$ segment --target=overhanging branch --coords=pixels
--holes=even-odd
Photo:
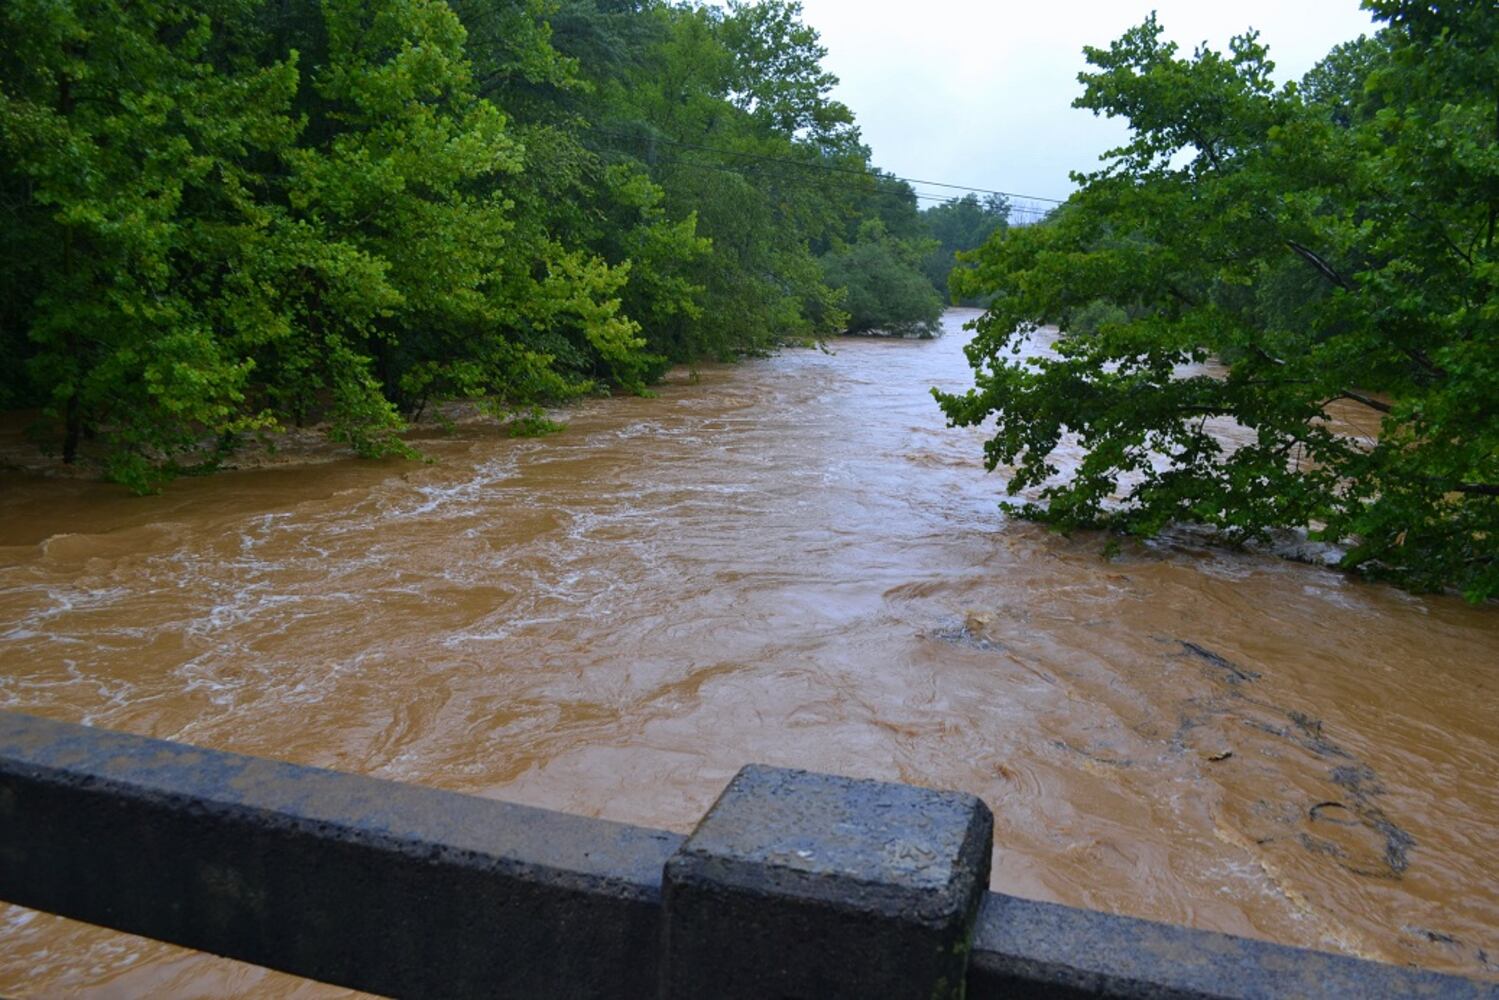
[[[1346,390],[1341,392],[1335,398],[1342,398],[1357,402],[1385,414],[1393,412],[1393,407],[1389,404],[1360,393]]]
[[[1321,256],[1309,248],[1293,240],[1285,239],[1286,245],[1310,264],[1330,282],[1347,291],[1354,291],[1352,284]]]

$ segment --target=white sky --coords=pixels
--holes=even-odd
[[[1353,0],[1065,0],[1019,4],[988,0],[803,0],[805,22],[818,30],[829,53],[824,65],[843,81],[833,95],[853,108],[877,166],[902,176],[1060,198],[1072,191],[1067,171],[1093,169],[1100,154],[1124,138],[1124,126],[1069,106],[1081,90],[1075,75],[1086,67],[1081,51],[1085,43],[1103,47],[1155,9],[1168,37],[1188,52],[1202,40],[1222,51],[1231,36],[1253,26],[1269,48],[1279,82],[1298,78],[1334,45],[1374,30],[1369,15]]]

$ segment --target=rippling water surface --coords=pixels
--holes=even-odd
[[[927,390],[969,385],[960,312],[952,312],[947,337],[927,342],[857,340],[673,378],[655,398],[593,400],[556,437],[515,441],[479,428],[422,443],[438,464],[342,462],[180,481],[162,497],[133,499],[103,485],[7,478],[0,493],[0,706],[99,726],[685,831],[742,763],[754,761],[969,790],[996,810],[994,888],[1005,892],[1499,979],[1499,613],[1444,597],[1415,597],[1306,565],[1164,541],[1103,562],[1098,537],[1063,538],[998,513],[999,480],[981,470],[979,432],[948,429]],[[0,906],[0,991],[7,995],[338,996],[342,991],[25,911]]]

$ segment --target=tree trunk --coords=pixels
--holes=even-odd
[[[73,464],[76,458],[82,429],[81,412],[79,396],[76,388],[67,401],[65,412],[65,427],[63,449],[63,460],[65,464]]]

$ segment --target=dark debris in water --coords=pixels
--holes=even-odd
[[[1451,934],[1414,925],[1407,924],[1400,928],[1403,933],[1432,944],[1436,944],[1460,951],[1467,951],[1471,948],[1472,953],[1479,965],[1487,969],[1499,968],[1491,960],[1485,948],[1471,945],[1467,942]]]
[[[1328,823],[1347,828],[1367,828],[1377,841],[1382,841],[1383,855],[1377,862],[1369,863],[1369,859],[1359,860],[1350,857],[1341,849],[1305,834],[1302,841],[1310,848],[1333,854],[1339,858],[1351,871],[1376,877],[1399,877],[1409,868],[1409,850],[1414,846],[1414,838],[1397,826],[1376,806],[1361,798],[1357,798],[1351,804],[1335,801],[1321,802],[1311,807],[1308,818],[1314,823]]]
[[[1172,742],[1179,752],[1189,749],[1189,733],[1215,718],[1231,718],[1251,730],[1293,745],[1323,760],[1343,761],[1328,769],[1327,780],[1343,794],[1293,811],[1282,821],[1294,824],[1303,819],[1307,824],[1295,837],[1306,850],[1335,859],[1350,872],[1373,878],[1400,879],[1408,869],[1416,840],[1381,809],[1377,800],[1387,792],[1375,772],[1327,734],[1322,720],[1300,710],[1288,709],[1250,695],[1245,685],[1262,677],[1213,651],[1189,640],[1160,640],[1178,644],[1183,652],[1214,668],[1214,676],[1228,684],[1212,697],[1185,700]]]
[[[1329,776],[1334,783],[1348,790],[1361,801],[1384,794],[1385,789],[1371,769],[1362,763],[1349,766],[1342,766],[1332,769]],[[1340,752],[1342,756],[1349,756],[1346,752]]]
[[[1182,640],[1177,640],[1185,652],[1193,655],[1225,673],[1225,679],[1231,684],[1239,684],[1260,679],[1260,674],[1241,667],[1224,657],[1193,642]]]
[[[1341,802],[1333,801],[1324,801],[1312,806],[1309,812],[1311,819],[1326,822],[1330,822],[1346,826],[1356,826],[1361,824],[1349,808]]]
[[[1411,925],[1406,925],[1401,928],[1406,933],[1423,938],[1429,942],[1455,946],[1459,946],[1463,943],[1454,936],[1443,932],[1435,931]]]
[[[1291,737],[1300,745],[1321,757],[1330,757],[1351,758],[1350,753],[1324,735],[1322,721],[1295,710],[1290,710],[1285,714],[1294,727]],[[1372,773],[1362,765],[1357,766],[1368,772],[1372,781]],[[1337,782],[1336,774],[1339,769],[1335,769],[1333,781]]]
[[[1052,740],[1052,746],[1064,750],[1100,764],[1120,768],[1131,768],[1135,766],[1135,761],[1124,758],[1109,756],[1090,749],[1081,748],[1062,740]]]

